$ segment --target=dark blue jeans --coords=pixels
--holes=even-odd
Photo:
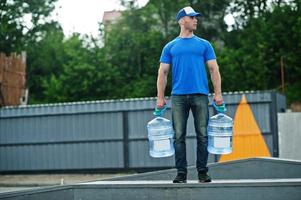
[[[208,143],[207,130],[208,119],[209,115],[208,110],[208,96],[200,94],[193,94],[189,95],[172,95],[172,116],[173,126],[175,133],[174,143],[175,151],[175,163],[178,173],[187,173],[186,145],[186,138],[187,120],[189,116],[189,112],[191,109],[193,116],[197,142],[197,155],[196,166],[198,171],[208,171],[207,165],[208,155],[207,147]]]

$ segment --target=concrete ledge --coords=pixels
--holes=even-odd
[[[47,200],[56,199],[73,200],[74,194],[73,196],[72,186],[51,186],[47,187],[42,187],[38,189],[29,189],[22,191],[18,191],[3,193],[0,194],[0,199],[15,200]]]
[[[196,180],[188,180],[187,183],[175,184],[170,181],[165,180],[161,181],[157,180],[158,181],[98,181],[73,185],[73,187],[102,187],[102,186],[115,188],[116,187],[133,187],[137,188],[142,187],[157,187],[161,186],[170,187],[189,187],[193,186],[198,187],[218,187],[223,186],[221,187],[230,186],[249,186],[253,185],[260,186],[268,185],[272,186],[276,185],[279,186],[283,184],[286,185],[301,185],[301,178],[297,178],[295,179],[243,179],[221,180],[213,180],[212,182],[208,183],[200,183]]]
[[[295,200],[300,199],[301,193],[301,179],[261,179],[259,180],[221,180],[210,183],[197,183],[197,181],[191,180],[184,184],[173,184],[169,181],[101,181],[65,186],[48,187],[30,191],[23,191],[0,194],[0,199],[13,200],[35,200],[39,199],[48,200],[56,199],[73,200],[92,200],[96,199],[101,200],[114,199],[118,200],[129,199],[133,200],[150,199],[155,200],[170,199],[181,200],[186,199],[195,200],[205,198],[209,199],[222,200],[228,199],[235,200],[241,199],[248,200],[260,199],[263,200],[267,199],[280,200],[286,199]]]
[[[301,178],[301,161],[281,159],[277,158],[249,158],[247,159],[238,160],[219,163],[213,163],[208,165],[210,174],[213,179],[263,179],[286,178]],[[122,180],[171,180],[175,177],[176,173],[176,169],[170,169],[168,170],[164,170],[153,172],[117,177],[105,179],[103,180],[109,180],[113,181]],[[195,180],[197,179],[197,172],[195,166],[189,166],[188,169],[188,179]]]
[[[186,184],[175,184],[160,182],[147,183],[139,182],[130,184],[124,183],[119,183],[92,185],[81,185],[76,188],[74,192],[75,196],[75,199],[83,199],[87,200],[98,199],[125,199],[138,200],[145,199],[160,200],[164,199],[183,200],[195,200],[206,199],[223,200],[227,199],[236,200],[252,200],[256,199],[267,200],[281,200],[286,199],[295,200],[300,199],[301,193],[301,184],[300,180],[283,181],[275,180],[271,182],[267,180],[263,181],[250,181],[240,182],[239,180],[235,180],[228,182],[222,182],[224,181],[206,184],[200,184],[195,181],[191,181]]]
[[[166,199],[181,200],[186,199],[191,200],[208,199],[223,200],[227,199],[236,200],[252,200],[256,199],[265,200],[281,200],[285,199],[294,200],[300,200],[301,194],[301,161],[297,161],[269,158],[252,158],[248,159],[219,163],[210,164],[209,166],[213,181],[212,183],[198,183],[196,180],[196,172],[195,167],[189,167],[188,183],[182,184],[174,184],[171,182],[177,170],[173,169],[128,176],[119,177],[104,181],[93,181],[79,184],[58,186],[47,187],[31,190],[4,193],[0,194],[0,199],[11,200],[51,200],[55,199],[74,200],[92,200],[96,199],[101,200],[105,200],[109,199],[120,200],[128,199],[135,200],[147,199],[158,200]]]

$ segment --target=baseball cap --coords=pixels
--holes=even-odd
[[[201,14],[197,12],[195,12],[195,11],[192,7],[188,6],[184,8],[183,8],[180,10],[179,11],[176,17],[176,20],[179,21],[182,17],[187,16],[201,16]]]

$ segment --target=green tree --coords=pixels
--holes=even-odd
[[[58,0],[46,0],[42,1],[36,0],[1,0],[0,3],[0,52],[4,52],[8,54],[12,52],[18,52],[23,51],[27,44],[27,38],[37,36],[40,29],[43,25],[47,23],[47,18],[54,8],[54,3]],[[25,22],[25,18],[28,18],[32,25],[31,27]]]
[[[158,29],[152,29],[153,23],[149,23],[154,19],[146,17],[145,10],[139,9],[132,9],[124,12],[122,18],[115,24],[111,25],[105,29],[105,42],[104,51],[106,55],[106,62],[108,62],[117,73],[118,79],[118,85],[112,93],[114,93],[114,97],[119,98],[143,96],[153,96],[154,92],[156,89],[155,85],[156,79],[155,80],[158,63],[158,59],[160,55],[160,46],[158,49],[158,44],[162,46],[163,35]],[[151,82],[152,85],[143,83],[143,81]]]
[[[76,101],[103,99],[113,98],[114,89],[117,87],[114,69],[108,64],[104,62],[104,50],[97,47],[91,48],[86,47],[84,43],[84,39],[81,39],[79,34],[75,34],[63,42],[64,56],[64,63],[62,63],[62,68],[59,74],[53,74],[47,79],[43,81],[43,91],[44,99],[49,102]]]
[[[152,96],[156,96],[156,81],[161,51],[164,45],[178,35],[179,29],[175,17],[179,9],[189,4],[204,15],[199,20],[199,27],[195,34],[212,42],[216,51],[223,80],[223,91],[275,89],[280,89],[280,58],[283,58],[285,68],[286,94],[290,102],[301,99],[300,63],[301,35],[300,0],[273,0],[268,2],[263,0],[224,0],[220,1],[214,0],[205,1],[197,0],[190,0],[162,1],[150,0],[146,6],[140,9],[136,8],[134,3],[128,4],[119,21],[110,25],[106,25],[102,30],[104,47],[98,46],[95,38],[87,37],[75,34],[69,38],[65,37],[61,27],[57,22],[49,22],[46,18],[53,9],[54,0],[48,0],[42,3],[37,1],[1,1],[0,15],[1,19],[0,45],[1,51],[6,52],[27,50],[28,83],[30,94],[30,103],[73,101]],[[230,13],[235,17],[235,23],[230,32],[226,31],[224,16]],[[31,15],[32,27],[26,27],[23,20],[26,14]],[[170,93],[171,84],[169,82],[166,94]]]
[[[29,99],[30,103],[47,102],[47,99],[45,99],[44,92],[45,88],[43,86],[45,81],[47,82],[51,77],[55,77],[62,73],[63,68],[62,67],[66,61],[65,54],[64,39],[64,35],[63,31],[57,23],[53,23],[43,26],[44,31],[40,31],[41,35],[41,39],[32,39],[28,46],[26,47],[27,55],[27,86],[29,89]]]
[[[238,27],[227,35],[226,46],[221,53],[221,58],[220,62],[223,81],[223,85],[226,90],[248,90],[279,89],[281,82],[280,58],[284,57],[286,81],[286,92],[289,102],[300,99],[301,93],[298,87],[300,88],[300,65],[301,61],[298,55],[300,54],[300,7],[297,0],[296,3],[280,3],[280,1],[275,1],[268,7],[259,14],[252,13],[257,16],[249,17],[244,23],[242,27]]]

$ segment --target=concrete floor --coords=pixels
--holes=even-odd
[[[33,189],[40,188],[38,187],[0,187],[0,193],[11,192],[15,191],[19,191]]]
[[[115,173],[113,174],[37,174],[33,175],[29,174],[23,175],[0,175],[0,193],[15,191],[33,189],[40,187],[46,186],[61,185],[66,185],[85,182],[96,181],[106,178],[120,177],[121,176],[128,175],[130,174]]]

